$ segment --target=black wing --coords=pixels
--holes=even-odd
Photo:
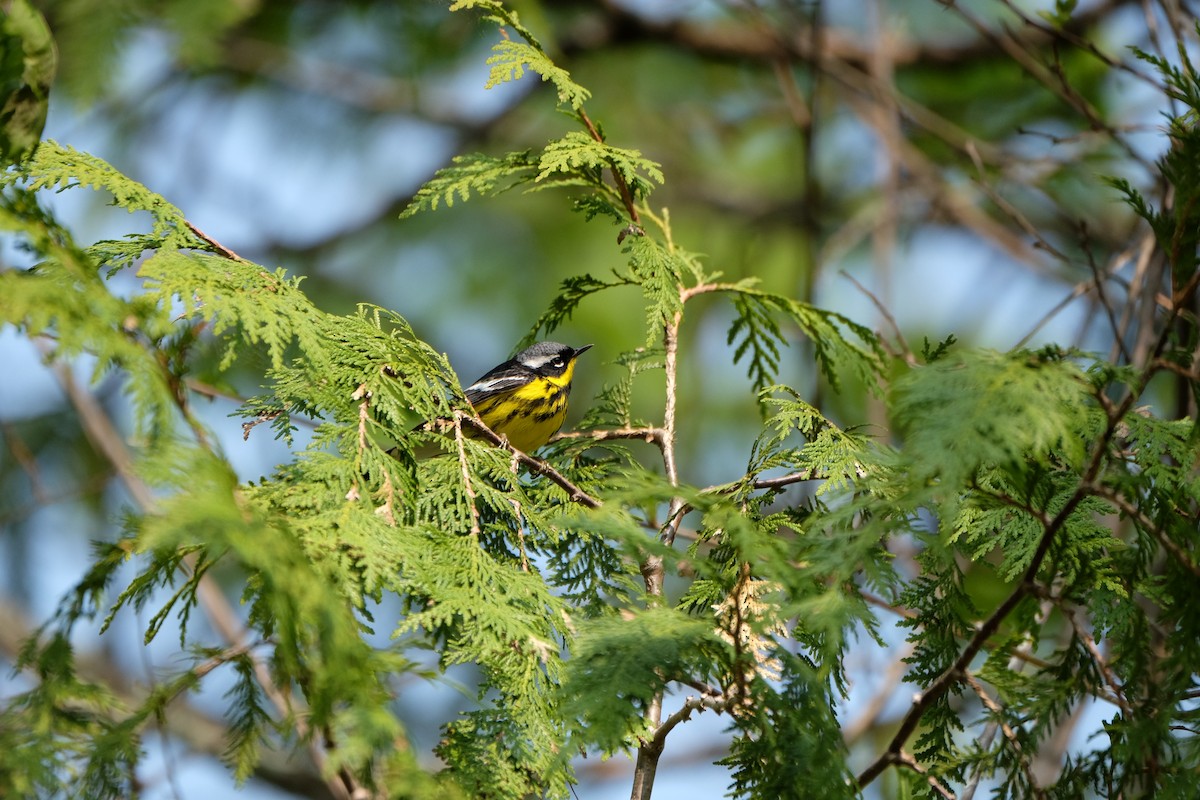
[[[509,360],[491,370],[465,389],[466,398],[473,405],[488,397],[514,390],[529,382],[532,371],[515,360]]]

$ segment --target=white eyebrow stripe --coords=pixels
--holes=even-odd
[[[561,358],[560,354],[555,353],[543,356],[542,356],[523,362],[523,365],[531,369],[536,370],[557,359]]]

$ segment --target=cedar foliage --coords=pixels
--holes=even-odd
[[[569,797],[572,753],[640,751],[639,770],[671,745],[669,733],[695,713],[716,712],[728,719],[733,797],[851,797],[893,766],[915,796],[936,796],[981,774],[995,778],[998,796],[1187,796],[1200,759],[1195,716],[1200,633],[1187,609],[1200,600],[1196,543],[1200,490],[1196,419],[1166,419],[1144,403],[1150,381],[1169,372],[1195,396],[1197,251],[1200,82],[1192,68],[1149,58],[1181,107],[1161,169],[1176,194],[1159,208],[1122,180],[1113,181],[1153,230],[1170,279],[1149,359],[1121,364],[1061,347],[999,353],[945,343],[904,365],[869,328],[830,311],[707,271],[703,258],[682,248],[648,198],[669,176],[635,149],[608,144],[585,112],[590,93],[557,65],[512,11],[490,0],[459,0],[452,9],[477,11],[505,31],[490,60],[492,85],[532,72],[554,85],[558,106],[577,127],[533,151],[459,157],[417,193],[408,215],[514,189],[560,189],[586,217],[617,221],[626,265],[608,276],[572,276],[526,340],[549,335],[579,307],[618,287],[638,286],[644,303],[645,347],[611,356],[627,375],[592,399],[579,436],[563,438],[529,461],[487,439],[462,436],[472,417],[453,369],[395,313],[365,305],[349,316],[320,311],[297,280],[240,259],[197,231],[179,208],[94,157],[48,140],[0,177],[0,228],[38,256],[35,268],[0,273],[3,320],[50,344],[54,361],[91,357],[96,377],[119,372],[134,415],[123,480],[136,489],[119,541],[96,543],[90,569],[16,665],[32,682],[0,714],[0,795],[127,797],[149,723],[225,664],[238,676],[228,698],[227,764],[239,781],[255,773],[263,741],[320,752],[331,790],[383,797]],[[673,392],[680,327],[694,298],[715,293],[729,302],[733,359],[745,367],[763,415],[743,476],[720,487],[681,483],[674,461],[673,397],[662,397],[662,422],[636,420],[632,402],[656,371]],[[910,679],[923,688],[885,749],[855,777],[833,708],[846,686],[847,655],[858,635],[879,636],[880,617],[868,594],[910,611]],[[262,357],[268,362],[264,392],[243,406],[250,436],[264,423],[287,439],[302,419],[316,425],[312,441],[265,481],[240,486],[214,435],[192,413],[191,379],[217,381],[232,364]],[[70,637],[81,625],[105,627],[124,609],[145,611],[147,643],[173,618],[187,661],[134,706],[75,674]],[[482,675],[475,708],[446,724],[436,751],[446,768],[429,774],[388,705],[397,677],[432,678],[401,654],[412,644],[435,650],[441,667],[474,664]],[[884,402],[897,439],[835,424],[778,378],[781,350],[805,339],[829,385],[863,387]],[[80,244],[38,202],[42,192],[95,190],[149,223],[149,232]],[[1104,738],[1066,765],[1054,786],[1035,786],[1029,760],[1064,715],[1088,698],[1108,705]],[[216,649],[193,636],[206,585],[216,573],[236,576],[248,633]],[[396,596],[406,612],[388,648],[367,644],[373,604]],[[916,543],[919,572],[900,570],[888,545],[901,537]],[[968,573],[989,575],[1001,594],[985,601],[967,591]],[[623,441],[654,440],[663,462],[641,462]],[[666,691],[694,693],[666,720],[658,712]],[[799,481],[817,484],[807,500],[783,503],[783,490]],[[115,292],[113,278],[133,271],[141,281],[133,295]],[[986,696],[981,712],[963,713],[962,696]],[[442,432],[412,428],[427,419],[448,420]],[[685,522],[696,534],[687,548],[675,540]],[[995,721],[1005,734],[981,740],[977,733]],[[682,586],[675,598],[663,594],[664,574]],[[420,448],[441,443],[445,455],[421,459]]]

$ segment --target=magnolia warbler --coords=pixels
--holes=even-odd
[[[511,446],[530,454],[548,442],[564,423],[576,360],[591,344],[576,349],[556,342],[544,341],[530,346],[488,372],[465,389],[466,398],[487,427],[507,439]]]

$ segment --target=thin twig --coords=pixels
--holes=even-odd
[[[594,429],[582,431],[561,432],[552,437],[551,442],[572,439],[586,439],[598,441],[615,440],[642,440],[648,443],[656,443],[661,441],[664,435],[664,429],[655,427],[628,427],[615,429]]]
[[[477,496],[472,484],[466,452],[462,425],[465,413],[461,411],[455,411],[454,419],[455,439],[464,488],[468,501],[471,517],[471,533],[477,536],[481,533],[480,516],[476,503]]]
[[[1148,240],[1144,237],[1138,245],[1120,252],[1111,258],[1102,278],[1094,275],[1089,279],[1077,282],[1068,293],[1036,322],[1013,347],[1017,348],[1024,347],[1039,331],[1072,302],[1095,288],[1101,279],[1106,280],[1111,279],[1134,255],[1135,251],[1144,252],[1147,241],[1153,246],[1153,237],[1151,233]],[[1119,325],[1114,332],[1116,340],[1114,346],[1120,352],[1124,352],[1125,348],[1123,344],[1124,332]],[[1118,353],[1114,352],[1111,361]],[[1129,313],[1127,307],[1125,313]]]
[[[1054,94],[1088,122],[1094,130],[1103,131],[1112,142],[1120,147],[1135,161],[1150,170],[1152,166],[1117,130],[1102,119],[1098,110],[1071,85],[1063,73],[1060,65],[1048,66],[1035,58],[1030,44],[1007,31],[1000,33],[993,30],[978,16],[965,8],[955,0],[936,0],[942,5],[954,11],[983,38],[992,42],[1029,75]]]
[[[895,318],[880,299],[844,269],[838,273],[848,280],[869,299],[888,324],[892,331],[900,347],[905,362],[910,365],[917,365],[917,359],[908,344]]]
[[[233,251],[206,234],[191,222],[187,222],[188,228],[200,239],[214,249],[215,252],[228,259],[236,261],[246,261]]]
[[[612,176],[623,203],[630,218],[631,223],[635,226],[640,225],[640,217],[631,191],[625,178],[618,169],[612,168],[609,171]],[[603,144],[605,139],[582,107],[577,110],[580,119],[584,124],[590,134],[596,142]]]
[[[974,675],[968,672],[964,681],[971,687],[985,707],[995,715],[996,721],[1010,746],[1017,755],[1020,764],[1032,791],[1032,797],[1042,800],[1047,796],[1045,790],[1038,783],[1032,769],[1032,765],[1024,752],[1017,734],[1013,729],[1003,718],[1003,709],[988,693],[985,688]]]
[[[1093,636],[1086,630],[1076,614],[1076,610],[1060,598],[1056,604],[1070,622],[1075,634],[1084,645],[1100,673],[1103,680],[1110,690],[1117,705],[1127,718],[1133,714],[1133,708],[1125,696],[1123,687],[1120,683],[1107,660],[1101,652]]]
[[[661,442],[661,447],[667,479],[672,486],[680,484],[675,449],[678,366],[678,333],[682,318],[682,308],[676,312],[664,332],[665,397],[663,434]],[[682,517],[678,513],[683,504],[682,498],[674,497],[669,504],[668,517],[671,521],[665,527],[661,538],[669,547],[673,542]]]
[[[698,286],[691,289],[680,287],[680,307],[663,328],[665,382],[663,423],[661,434],[656,441],[661,453],[668,482],[674,487],[680,484],[675,452],[678,351],[678,335],[683,313],[683,306]],[[630,800],[650,800],[666,733],[660,737],[663,693],[658,690],[647,705],[644,717],[647,727],[657,733],[651,741],[639,743]],[[640,566],[647,595],[654,599],[662,598],[665,571],[663,559],[657,555],[649,555]],[[678,532],[686,506],[683,499],[676,494],[668,503],[667,519],[658,536],[664,544],[671,547]],[[668,224],[663,225],[670,245],[670,229]],[[664,212],[664,224],[668,220]]]
[[[900,750],[893,759],[893,763],[903,766],[924,777],[926,781],[935,792],[945,800],[955,800],[955,795],[935,776],[931,774],[908,752]]]
[[[1170,553],[1180,565],[1200,578],[1200,567],[1182,547],[1171,539],[1163,528],[1150,519],[1135,505],[1125,498],[1102,485],[1093,484],[1088,487],[1090,493],[1112,504],[1158,541],[1162,547]]]
[[[688,696],[680,709],[664,720],[655,732],[653,738],[653,743],[661,750],[669,733],[678,725],[689,720],[695,711],[714,710],[720,713],[726,709],[728,701],[720,696],[700,695],[702,696]]]
[[[1087,256],[1086,260],[1091,272],[1098,300],[1103,308],[1113,336],[1114,345],[1118,348],[1122,357],[1128,363],[1129,355],[1124,342],[1120,335],[1120,327],[1115,310],[1105,285],[1109,274],[1102,275],[1100,268],[1096,261],[1087,233],[1086,227],[1081,222],[1081,230],[1082,248]]]

